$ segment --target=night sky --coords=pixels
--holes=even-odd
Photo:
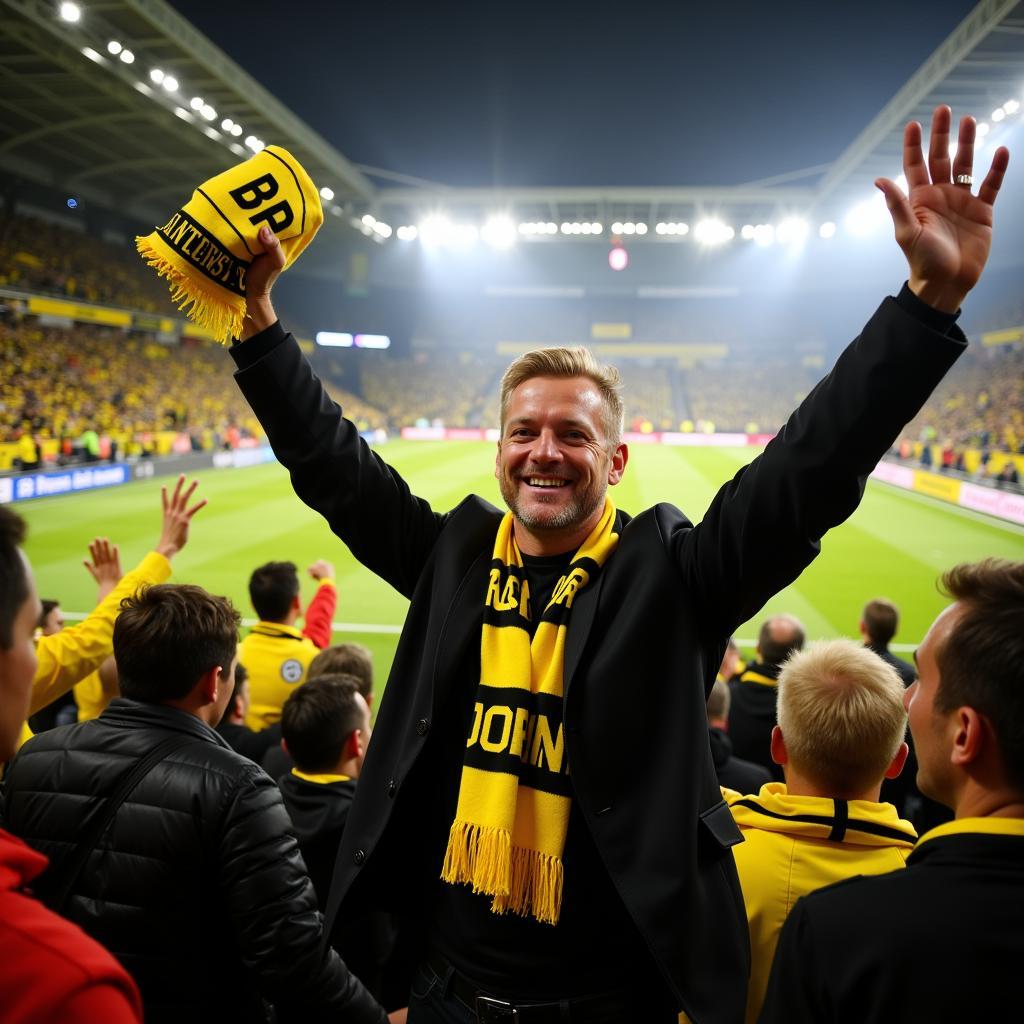
[[[731,185],[832,161],[971,10],[968,0],[867,0],[826,4],[597,2],[497,3],[249,3],[171,0],[171,5],[351,160],[456,186],[611,186]],[[265,21],[253,13],[274,8]]]

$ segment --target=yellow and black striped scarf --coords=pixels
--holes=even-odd
[[[451,829],[441,878],[448,883],[470,883],[474,891],[492,896],[492,912],[510,911],[554,925],[560,916],[563,881],[563,855],[571,806],[571,791],[563,728],[563,671],[566,634],[575,596],[594,579],[618,543],[615,507],[607,497],[602,518],[574,556],[569,567],[557,584],[530,641],[530,592],[513,529],[513,515],[507,512],[498,529],[485,602],[480,681],[464,762],[456,816]]]

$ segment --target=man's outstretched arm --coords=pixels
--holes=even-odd
[[[983,271],[991,245],[993,206],[1009,161],[1007,150],[999,148],[976,196],[970,188],[976,122],[970,117],[962,119],[955,162],[949,159],[950,108],[940,107],[935,110],[928,158],[922,151],[920,125],[908,124],[904,138],[904,167],[910,194],[906,196],[887,178],[876,181],[892,213],[896,238],[908,261],[908,282],[896,299],[887,299],[856,341],[840,356],[833,370],[809,395],[762,454],[720,490],[701,524],[693,531],[681,531],[671,539],[686,585],[697,595],[710,628],[725,634],[755,613],[772,595],[794,580],[818,553],[823,533],[847,519],[858,505],[868,475],[963,350],[966,340],[954,323],[960,305]]]

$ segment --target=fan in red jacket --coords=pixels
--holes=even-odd
[[[75,926],[49,910],[27,892],[27,887],[45,868],[48,860],[5,831],[0,830],[0,947],[3,951],[3,967],[0,971],[0,1002],[5,1023],[59,1024],[138,1024],[142,1019],[141,1001],[136,986],[116,960],[101,946]],[[23,521],[14,513],[0,505],[0,761],[10,760],[27,713],[36,660],[33,636],[40,609],[31,570],[20,548],[26,530]]]

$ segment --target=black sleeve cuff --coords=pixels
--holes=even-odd
[[[909,314],[917,319],[925,325],[939,333],[947,334],[956,322],[960,314],[959,310],[955,313],[950,314],[936,309],[923,301],[910,290],[909,285],[906,281],[894,300]]]
[[[244,370],[252,366],[285,340],[287,333],[278,321],[261,332],[244,341],[235,340],[229,348],[229,352],[234,360],[239,370]]]

